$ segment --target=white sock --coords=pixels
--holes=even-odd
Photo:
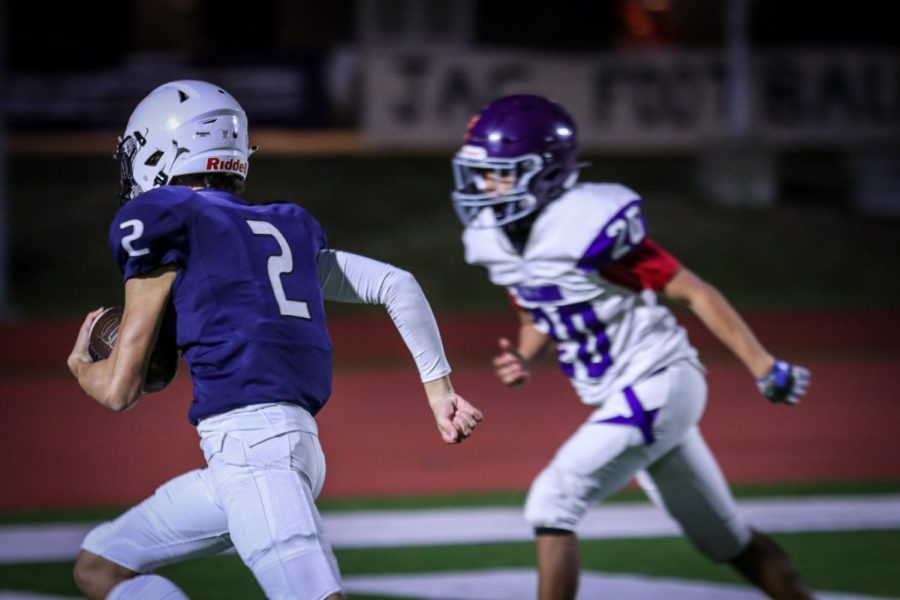
[[[189,600],[187,596],[172,582],[158,575],[142,575],[126,580],[115,586],[105,600]]]

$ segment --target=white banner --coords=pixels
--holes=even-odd
[[[452,53],[423,50],[372,50],[364,59],[365,98],[364,125],[368,141],[376,145],[421,148],[445,148],[459,145],[468,120],[489,100],[511,93],[535,93],[555,99],[568,109],[580,126],[581,147],[590,150],[649,151],[690,149],[726,140],[729,136],[728,67],[723,54],[708,52],[658,52],[569,58],[536,54],[471,52]],[[750,68],[747,104],[750,135],[760,140],[781,145],[838,144],[900,140],[900,54],[889,51],[794,51],[782,53],[755,54]]]

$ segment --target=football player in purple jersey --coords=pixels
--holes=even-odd
[[[576,529],[586,510],[637,477],[651,497],[675,518],[693,544],[714,562],[727,562],[772,598],[809,598],[809,593],[786,554],[769,538],[744,522],[725,481],[697,426],[707,398],[704,371],[697,354],[670,311],[658,300],[658,294],[684,304],[744,363],[769,401],[796,405],[808,386],[808,371],[772,356],[720,292],[687,269],[648,236],[640,195],[620,184],[578,183],[577,126],[561,106],[538,96],[519,95],[500,98],[484,107],[469,124],[464,144],[454,157],[454,205],[465,228],[463,238],[467,263],[484,267],[492,283],[506,288],[522,322],[516,344],[503,338],[493,367],[504,385],[518,387],[527,381],[532,364],[555,347],[560,366],[582,401],[596,410],[571,436],[530,486],[524,517],[535,528],[540,600],[575,598],[580,563]]]
[[[452,445],[471,435],[483,415],[454,391],[437,326],[427,300],[413,276],[390,265],[330,248],[316,219],[294,203],[250,204],[240,197],[254,147],[249,144],[246,114],[236,100],[220,87],[202,81],[175,81],[156,88],[135,108],[118,146],[122,204],[110,227],[110,246],[125,279],[124,313],[117,342],[109,358],[93,363],[88,354],[88,332],[97,310],[87,315],[67,364],[85,392],[107,408],[124,412],[139,400],[152,350],[167,306],[175,309],[177,343],[190,370],[194,392],[188,418],[197,427],[207,466],[164,483],[153,495],[115,520],[97,526],[85,538],[73,572],[79,588],[90,599],[185,598],[173,583],[153,573],[158,567],[184,559],[215,554],[233,547],[251,570],[268,598],[342,599],[339,570],[315,505],[326,472],[314,418],[331,393],[332,351],[323,306],[324,299],[384,305],[413,356],[442,439]]]

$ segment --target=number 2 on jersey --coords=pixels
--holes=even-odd
[[[136,257],[146,255],[150,253],[149,249],[145,248],[140,249],[136,249],[132,246],[132,242],[139,238],[143,235],[144,227],[143,221],[136,219],[131,219],[120,224],[119,228],[123,230],[130,228],[132,230],[130,234],[123,236],[121,240],[121,244],[130,257]]]
[[[279,245],[281,253],[272,255],[268,258],[267,266],[268,276],[281,315],[310,319],[310,314],[307,302],[287,299],[280,276],[285,273],[291,273],[293,269],[293,260],[290,248],[281,232],[269,222],[256,220],[246,220],[247,224],[255,235],[265,235],[273,237]]]

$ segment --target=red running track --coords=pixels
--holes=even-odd
[[[338,321],[332,327],[337,359],[333,397],[317,419],[329,469],[323,497],[415,495],[524,490],[563,439],[586,417],[590,409],[579,404],[565,379],[552,366],[540,370],[524,390],[508,390],[495,382],[487,366],[496,335],[512,333],[513,322],[473,317],[441,320],[446,346],[456,366],[453,379],[457,389],[485,412],[487,418],[474,437],[457,447],[440,442],[410,359],[403,356],[402,344],[386,318]],[[801,358],[814,371],[811,392],[799,407],[771,406],[759,396],[748,374],[690,321],[691,340],[700,348],[709,370],[710,400],[701,427],[731,482],[761,483],[900,479],[896,430],[900,408],[900,395],[895,387],[900,371],[900,314],[822,315],[756,315],[750,320],[760,337],[792,358]],[[78,324],[68,322],[0,327],[0,473],[0,510],[131,504],[144,497],[169,478],[203,464],[195,432],[186,419],[191,384],[183,371],[165,392],[145,397],[134,410],[121,415],[106,411],[84,395],[61,368]]]

